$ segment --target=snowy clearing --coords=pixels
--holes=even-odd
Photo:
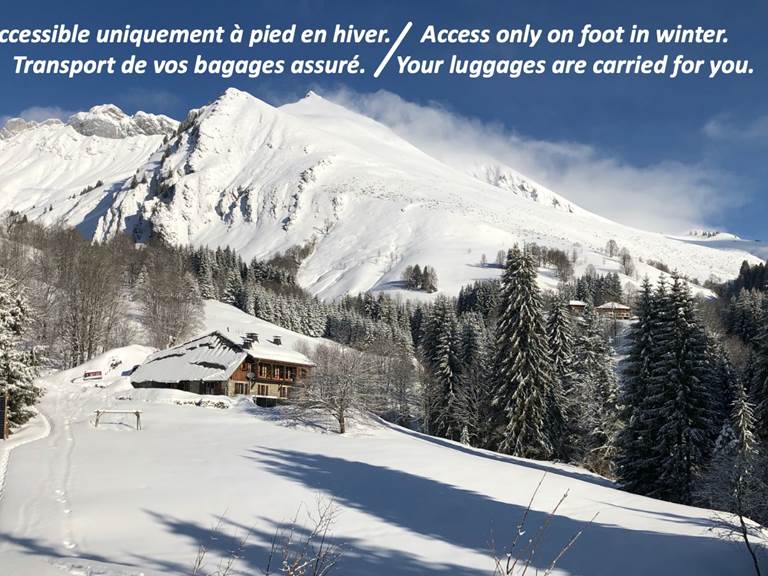
[[[40,409],[50,423],[50,435],[14,450],[0,507],[0,552],[5,574],[45,576],[65,574],[117,576],[189,573],[199,544],[209,546],[211,567],[249,532],[238,573],[260,573],[275,529],[294,515],[300,506],[313,507],[319,495],[333,500],[340,509],[333,535],[347,550],[338,573],[376,575],[407,574],[482,575],[493,571],[488,546],[492,532],[501,549],[510,538],[538,481],[547,473],[530,518],[529,531],[536,530],[566,489],[569,493],[533,562],[544,569],[561,547],[597,511],[597,519],[560,563],[561,573],[592,575],[711,575],[748,573],[749,563],[741,544],[717,538],[712,511],[676,505],[617,491],[606,481],[578,468],[506,457],[423,435],[377,421],[358,418],[347,435],[340,436],[319,425],[294,425],[275,411],[256,408],[248,402],[159,390],[133,390],[121,371],[141,361],[152,349],[134,345],[105,354],[84,366],[45,378],[48,391]],[[93,412],[98,409],[142,409],[142,431],[135,431],[131,416],[104,417],[95,429]],[[99,383],[79,381],[84,370],[108,370],[114,358],[123,362]],[[196,406],[199,400],[223,401],[222,407]],[[220,520],[221,535],[211,532]],[[40,416],[29,430],[42,426]]]

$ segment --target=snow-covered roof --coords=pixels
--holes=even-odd
[[[303,354],[295,350],[292,350],[284,346],[277,345],[268,340],[265,342],[254,342],[247,350],[248,354],[254,358],[261,360],[269,360],[277,362],[282,362],[301,365],[314,366],[313,362]]]
[[[620,303],[614,302],[607,302],[597,307],[598,310],[631,310],[630,307]]]
[[[149,356],[143,364],[139,366],[131,376],[131,383],[161,382],[166,383],[174,383],[190,381],[205,381],[218,382],[227,380],[248,356],[258,360],[268,360],[310,366],[314,365],[306,356],[296,351],[284,349],[279,345],[272,342],[254,343],[247,349],[218,332],[214,331],[173,348],[157,352]]]
[[[568,304],[570,306],[586,307],[587,303],[583,301],[579,300],[570,300]]]

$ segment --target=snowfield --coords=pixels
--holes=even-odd
[[[133,346],[112,351],[80,367],[44,378],[47,393],[40,406],[41,414],[24,433],[32,441],[14,448],[0,502],[0,573],[15,576],[121,576],[189,574],[199,545],[209,548],[208,568],[212,569],[246,537],[236,574],[259,574],[265,563],[274,531],[301,510],[300,519],[320,501],[333,501],[339,510],[332,537],[346,549],[338,574],[376,576],[407,575],[478,576],[492,574],[491,537],[501,549],[509,542],[537,484],[544,478],[525,532],[532,537],[564,493],[568,493],[532,563],[544,570],[563,545],[597,513],[597,517],[561,561],[558,573],[575,575],[700,576],[749,573],[750,563],[742,544],[718,537],[713,512],[632,495],[615,489],[608,481],[575,467],[507,457],[416,433],[360,415],[345,436],[338,435],[320,418],[297,425],[277,410],[259,409],[243,398],[203,397],[178,391],[132,389],[126,372],[153,351],[147,347]],[[280,334],[291,344],[307,339],[251,318],[222,304],[207,304],[208,328]],[[96,429],[93,412],[98,409],[142,410],[142,431],[134,430],[134,416],[105,415]],[[82,381],[85,370],[104,370],[104,381]],[[8,453],[7,444],[0,446],[0,455]]]
[[[242,91],[230,89],[212,103],[190,112],[177,137],[173,120],[141,113],[130,118],[113,106],[100,106],[72,118],[67,125],[57,121],[31,126],[14,121],[0,141],[0,209],[15,209],[47,223],[62,219],[79,228],[86,236],[102,240],[124,231],[144,240],[153,232],[174,243],[234,247],[246,258],[267,258],[294,246],[311,244],[315,247],[298,272],[301,285],[324,299],[367,290],[402,293],[401,274],[408,265],[431,265],[437,269],[440,292],[456,294],[462,285],[499,274],[498,269],[479,267],[482,253],[492,262],[497,252],[516,243],[531,242],[580,254],[576,272],[582,272],[590,262],[604,260],[603,249],[610,238],[627,247],[635,258],[640,279],[647,272],[653,279],[659,272],[639,260],[658,260],[703,283],[712,276],[725,280],[736,276],[743,259],[757,264],[764,247],[734,238],[725,243],[696,241],[637,230],[590,213],[567,200],[567,189],[556,194],[511,168],[488,159],[466,166],[453,166],[437,160],[381,124],[311,93],[297,102],[277,108]],[[80,196],[80,192],[100,180],[104,184]],[[603,272],[619,267],[616,262],[607,262]]]

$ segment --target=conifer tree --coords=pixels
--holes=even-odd
[[[648,392],[650,388],[651,371],[658,357],[655,343],[656,307],[653,290],[650,280],[646,277],[639,292],[636,307],[637,323],[633,326],[630,336],[631,345],[624,378],[623,392],[621,396],[621,416],[624,426],[618,437],[617,475],[622,486],[631,492],[643,493],[651,483],[657,473],[652,460],[655,443],[652,429],[649,425],[651,408],[649,404]]]
[[[768,501],[765,496],[768,492],[765,477],[766,460],[755,433],[755,418],[744,387],[739,383],[734,390],[730,416],[724,423],[716,442],[711,461],[698,484],[695,501],[705,506],[749,517],[763,524],[768,523]]]
[[[239,271],[233,268],[230,268],[227,274],[226,281],[223,293],[222,298],[225,303],[237,306],[241,301],[243,294],[243,283]]]
[[[573,336],[570,315],[565,298],[560,296],[554,302],[547,321],[546,328],[548,344],[551,356],[553,380],[549,401],[550,417],[552,424],[552,430],[553,448],[557,457],[564,459],[568,458],[569,450],[567,441],[567,420],[575,414],[573,408],[568,401],[572,399],[573,371]]]
[[[492,404],[496,423],[500,437],[499,450],[516,456],[544,459],[551,457],[553,451],[550,434],[551,428],[551,416],[552,375],[542,309],[542,300],[536,281],[536,268],[532,259],[515,247],[508,252],[502,280],[500,299],[500,314],[497,327],[496,342],[496,384]]]
[[[709,458],[714,437],[717,433],[711,407],[711,396],[707,378],[707,343],[703,328],[697,320],[693,301],[687,283],[674,273],[669,292],[660,303],[660,316],[655,340],[658,347],[659,357],[652,370],[649,394],[652,407],[649,416],[653,421],[655,443],[653,460],[657,468],[657,476],[649,494],[660,498],[683,503],[690,503],[695,478]]]
[[[579,345],[576,351],[573,366],[573,370],[575,374],[574,397],[579,408],[576,426],[571,428],[572,444],[579,460],[592,470],[605,475],[613,475],[613,466],[619,424],[618,411],[618,389],[613,358],[606,338],[603,333],[600,321],[589,299],[583,315],[583,321],[579,335]]]
[[[708,378],[712,396],[711,405],[713,412],[713,429],[720,430],[725,422],[730,418],[730,412],[733,404],[736,387],[741,385],[739,379],[722,342],[713,337],[708,339],[707,352],[708,356],[707,361],[709,367]]]
[[[35,413],[30,409],[42,395],[42,389],[34,383],[35,373],[33,355],[20,349],[19,339],[29,319],[29,311],[25,300],[11,282],[5,278],[0,278],[0,393],[8,395],[9,421],[12,427],[18,427],[27,422]]]
[[[216,299],[217,297],[216,291],[213,279],[213,272],[209,253],[207,249],[203,248],[199,261],[199,266],[197,272],[200,296],[204,299]]]
[[[461,430],[458,414],[458,379],[460,372],[460,365],[457,321],[453,304],[447,297],[441,296],[436,299],[427,319],[427,324],[422,344],[436,390],[433,397],[437,404],[430,412],[433,416],[428,426],[432,434],[456,440],[460,440]]]
[[[764,330],[760,338],[757,343],[756,351],[751,358],[752,379],[751,396],[755,406],[756,428],[758,434],[766,445],[768,445],[768,325]]]
[[[462,443],[477,447],[488,447],[490,433],[489,418],[492,386],[490,337],[480,315],[476,313],[469,313],[462,316],[461,335],[461,374],[459,380],[458,403],[457,417],[462,427]]]

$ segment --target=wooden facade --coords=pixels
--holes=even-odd
[[[289,399],[293,396],[295,388],[305,382],[309,376],[310,366],[272,360],[264,360],[247,358],[232,374],[226,385],[226,394],[232,396],[245,394],[253,396],[260,403],[266,404]]]
[[[596,310],[597,314],[603,317],[614,319],[628,320],[631,319],[632,312],[630,307],[620,303],[610,302],[597,307]]]

